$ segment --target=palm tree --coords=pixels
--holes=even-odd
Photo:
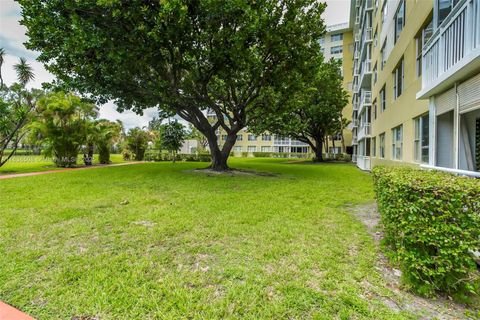
[[[19,63],[13,66],[17,74],[17,77],[21,85],[24,86],[30,81],[34,79],[35,78],[32,67],[28,64],[25,58],[21,57]]]
[[[1,72],[2,67],[4,62],[5,51],[4,48],[0,48],[0,89],[2,89],[4,84],[3,79]]]

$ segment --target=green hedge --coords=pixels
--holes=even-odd
[[[202,153],[198,154],[177,154],[175,160],[178,161],[201,162],[211,162],[211,155],[208,153]],[[146,150],[144,161],[152,161],[156,162],[165,161],[173,161],[173,156],[169,153],[161,153],[157,150]]]
[[[438,291],[450,293],[479,293],[478,273],[473,252],[480,250],[480,180],[456,176],[436,171],[427,171],[404,167],[374,167],[373,173],[376,196],[385,234],[384,242],[389,250],[389,255],[400,267],[404,281],[420,294],[430,295]]]

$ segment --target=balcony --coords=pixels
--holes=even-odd
[[[363,37],[363,42],[365,43],[371,41],[372,41],[373,37],[372,36],[372,27],[367,27],[365,30]]]
[[[368,156],[357,155],[356,163],[358,167],[362,170],[370,171],[371,166],[370,161],[370,157]]]
[[[352,145],[357,145],[358,143],[358,139],[355,137],[353,137],[352,140]]]
[[[461,0],[424,46],[422,57],[422,90],[417,94],[417,98],[424,99],[441,92],[450,87],[456,82],[462,80],[470,74],[478,71],[480,67],[480,0]]]
[[[353,154],[352,157],[352,162],[356,163],[357,159],[357,155],[355,154]]]
[[[352,121],[353,127],[358,127],[359,123],[358,119],[353,119]]]
[[[359,114],[362,113],[362,112],[366,105],[371,105],[372,101],[372,98],[371,91],[362,90],[361,93],[359,108]]]
[[[363,87],[371,87],[371,80],[372,68],[371,61],[372,60],[368,59],[364,61],[363,60],[360,75],[360,86]]]
[[[362,140],[366,138],[370,137],[371,131],[371,127],[370,123],[363,123],[365,124],[361,125],[358,131],[358,137],[357,135],[358,140]]]

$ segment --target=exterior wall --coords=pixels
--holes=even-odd
[[[363,112],[356,116],[359,120],[359,126],[370,118],[370,134],[359,136],[365,140],[358,142],[357,155],[363,159],[356,164],[363,169],[369,170],[373,166],[383,164],[393,165],[404,164],[412,165],[417,164],[414,158],[414,144],[415,132],[414,119],[427,113],[429,109],[429,100],[416,100],[416,93],[421,90],[422,82],[421,76],[417,77],[416,63],[417,49],[416,37],[432,14],[433,0],[418,1],[414,0],[405,0],[405,24],[396,42],[395,41],[395,22],[394,18],[401,0],[360,0],[360,7],[352,0],[352,9],[359,13],[363,5],[369,8],[373,7],[372,13],[371,26],[367,25],[370,21],[369,19],[360,19],[361,23],[355,23],[354,34],[358,33],[355,49],[358,53],[359,58],[355,62],[357,69],[356,73],[360,75],[360,67],[366,61],[371,60],[372,79],[367,78],[367,83],[361,81],[361,77],[357,76],[354,85],[358,85],[359,89],[356,99],[360,99],[362,92],[371,92],[371,108],[369,113],[370,117]],[[403,57],[404,68],[403,89],[401,95],[394,99],[394,71]],[[393,138],[392,129],[402,125],[402,155],[400,160],[394,159],[392,142]],[[380,134],[385,134],[385,157],[380,156]],[[370,44],[361,41],[370,26],[373,40]],[[386,108],[382,112],[380,91],[385,87],[386,99]],[[382,71],[381,65],[382,61],[381,50],[384,45],[386,61]],[[387,13],[382,23],[382,10],[385,3],[387,9]],[[370,147],[370,150],[361,150]],[[353,136],[357,136],[355,131]]]
[[[428,100],[416,100],[416,94],[421,88],[421,77],[416,76],[416,44],[415,37],[431,13],[433,6],[433,1],[420,1],[406,0],[405,25],[396,43],[393,45],[394,33],[394,16],[400,1],[383,0],[388,2],[388,13],[386,23],[382,26],[381,17],[382,1],[375,16],[373,29],[381,30],[377,45],[373,50],[372,56],[373,66],[377,65],[378,77],[377,81],[372,87],[372,101],[377,101],[377,119],[372,118],[372,138],[376,138],[376,156],[372,156],[372,166],[383,164],[392,164],[400,162],[414,164],[414,118],[428,112]],[[403,145],[402,160],[392,160],[392,128],[403,125]],[[404,62],[404,89],[402,94],[395,100],[393,91],[394,83],[393,71],[403,56]],[[381,59],[380,50],[384,40],[387,39],[386,46],[387,59],[384,69],[380,70]],[[382,113],[380,105],[380,91],[385,84],[386,92],[386,110]],[[380,158],[379,147],[379,136],[385,132],[385,158]]]

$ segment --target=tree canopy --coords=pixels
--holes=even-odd
[[[262,118],[255,122],[252,126],[253,131],[261,132],[268,129],[271,132],[291,137],[295,139],[308,144],[314,152],[316,161],[323,161],[322,155],[323,143],[326,136],[340,132],[343,127],[342,111],[348,101],[348,95],[342,86],[342,82],[343,78],[340,72],[340,68],[339,62],[332,60],[331,61],[317,64],[315,77],[312,81],[302,83],[303,89],[298,91],[287,101],[288,107],[286,112],[273,114]]]
[[[321,16],[325,5],[316,0],[271,0],[249,1],[227,0],[170,0],[146,2],[142,0],[92,0],[72,1],[54,0],[46,2],[18,0],[22,7],[23,23],[27,28],[27,47],[40,52],[39,60],[43,62],[48,70],[57,76],[60,85],[96,97],[101,103],[112,99],[121,110],[130,109],[140,113],[147,107],[158,107],[163,115],[177,114],[191,124],[207,137],[212,157],[212,169],[217,170],[228,170],[226,161],[235,142],[237,132],[257,119],[279,111],[284,105],[282,100],[296,91],[301,80],[309,77],[320,53],[319,40],[325,30]],[[221,149],[217,140],[216,132],[221,127],[228,136]],[[207,110],[216,116],[214,122],[209,122],[206,114]]]

